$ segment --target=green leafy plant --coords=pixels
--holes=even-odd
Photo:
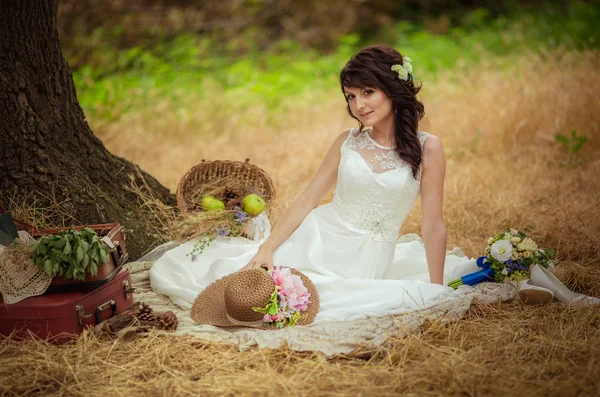
[[[588,138],[577,134],[576,130],[572,130],[570,138],[564,135],[559,134],[555,135],[556,141],[560,143],[572,153],[577,153],[583,146],[587,141],[588,143]]]
[[[44,235],[30,247],[31,259],[38,265],[39,271],[45,271],[50,277],[61,276],[82,281],[85,277],[86,273],[95,276],[99,266],[109,263],[108,249],[102,242],[95,231],[87,227],[79,231],[72,228],[66,231],[60,231],[58,235]]]

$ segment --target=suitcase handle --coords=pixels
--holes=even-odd
[[[126,263],[129,258],[129,254],[127,253],[123,254],[122,248],[120,246],[116,246],[118,247],[112,251],[110,251],[111,256],[113,257],[113,261],[115,262],[115,267],[120,267],[125,263]]]
[[[96,307],[94,314],[96,325],[103,321],[101,317],[102,312],[110,308],[111,310],[111,318],[117,314],[117,304],[114,300],[110,300]],[[84,306],[78,304],[76,307],[76,311],[79,325],[82,327],[85,325],[85,320],[93,315],[85,312]]]
[[[115,316],[117,313],[117,303],[113,300],[109,300],[96,308],[95,311],[95,317],[96,325],[100,324],[102,321],[102,317],[101,319],[102,312],[110,308],[111,310],[111,317]]]
[[[111,256],[112,256],[115,266],[115,267],[119,267],[126,263],[129,257],[129,253],[124,253],[124,250],[117,239],[112,240],[118,231],[124,231],[124,227],[115,228],[101,239],[105,244],[108,248]]]

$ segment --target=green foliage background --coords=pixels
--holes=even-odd
[[[340,36],[334,50],[326,51],[303,46],[298,40],[281,39],[265,50],[248,48],[241,55],[236,46],[240,39],[223,44],[199,33],[188,33],[158,42],[154,45],[124,48],[115,46],[107,38],[118,36],[121,32],[119,25],[110,29],[98,28],[91,35],[79,38],[95,47],[93,59],[73,72],[80,103],[88,116],[96,120],[115,121],[134,108],[138,110],[158,101],[168,101],[182,108],[191,98],[216,104],[229,103],[234,110],[260,104],[269,109],[286,108],[300,101],[314,100],[324,93],[338,89],[338,72],[350,56],[365,45],[382,42],[390,44],[413,59],[414,75],[429,81],[436,78],[440,71],[467,67],[490,55],[509,65],[512,56],[524,50],[543,51],[549,48],[563,47],[569,49],[597,48],[600,43],[600,30],[595,27],[600,19],[600,1],[579,2],[516,10],[509,15],[493,16],[487,9],[481,8],[465,13],[442,34],[434,33],[421,22],[398,20],[366,34],[354,33]],[[247,29],[243,42],[252,44],[253,29]],[[67,59],[76,63],[78,55],[67,51]]]

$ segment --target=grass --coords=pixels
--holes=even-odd
[[[430,322],[405,338],[393,338],[379,350],[360,350],[348,356],[325,359],[316,354],[291,351],[287,349],[238,351],[234,348],[189,337],[154,335],[126,344],[98,340],[89,332],[71,344],[57,346],[38,341],[19,343],[9,340],[0,340],[0,395],[85,396],[260,395],[462,395],[592,396],[600,389],[600,311],[597,307],[569,308],[557,303],[536,306],[515,302],[472,306],[464,319],[451,323]],[[507,226],[521,228],[532,224],[538,245],[558,250],[557,274],[571,289],[600,297],[600,179],[600,124],[597,117],[600,112],[600,51],[577,52],[558,50],[526,53],[510,58],[510,65],[490,57],[462,72],[443,71],[434,82],[424,81],[423,99],[428,112],[422,128],[442,138],[447,157],[444,210],[449,249],[459,244],[470,256],[480,255],[488,237]],[[134,161],[172,189],[189,168],[203,159],[243,159],[247,157],[271,175],[278,193],[272,217],[276,219],[314,173],[331,142],[342,129],[355,125],[345,112],[343,97],[335,90],[323,90],[310,101],[299,101],[291,111],[271,113],[260,103],[238,112],[228,101],[215,96],[212,104],[199,97],[180,107],[166,100],[127,113],[121,120],[106,124],[91,118],[92,127],[111,152]],[[568,137],[572,130],[589,139],[575,153],[556,139],[557,133]],[[402,228],[402,233],[420,232],[421,205],[418,201]]]
[[[173,41],[159,43],[153,46],[118,49],[111,45],[120,33],[99,29],[97,33],[80,39],[89,45],[94,55],[85,66],[73,72],[79,101],[88,116],[105,123],[111,123],[139,109],[162,101],[176,103],[181,118],[195,111],[187,103],[202,99],[212,115],[219,112],[222,101],[235,104],[234,113],[250,111],[258,105],[272,112],[289,111],[299,102],[320,101],[319,95],[325,90],[338,89],[337,74],[348,58],[366,44],[384,42],[394,46],[413,59],[416,75],[428,83],[449,68],[458,72],[492,55],[506,58],[506,68],[512,64],[512,57],[524,51],[563,47],[569,49],[599,48],[600,31],[594,27],[600,18],[600,1],[589,2],[574,1],[559,5],[555,3],[528,10],[522,9],[513,15],[494,18],[483,8],[464,14],[457,26],[448,25],[441,34],[432,33],[424,25],[403,20],[382,27],[368,37],[353,33],[340,37],[338,47],[326,53],[307,48],[292,40],[281,40],[267,50],[238,53],[235,43],[252,43],[252,32],[233,40],[231,50],[222,43],[211,42],[206,36],[189,34],[179,36]],[[67,59],[78,63],[77,57],[90,51],[67,51]]]

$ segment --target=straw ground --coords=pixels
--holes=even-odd
[[[37,341],[18,343],[8,340],[0,341],[0,391],[7,395],[220,395],[441,395],[597,395],[600,391],[600,309],[593,307],[572,308],[556,303],[538,306],[516,302],[473,306],[464,318],[454,323],[426,322],[418,334],[395,338],[378,350],[362,349],[349,356],[325,359],[316,354],[293,352],[286,349],[237,351],[231,346],[207,343],[197,339],[157,334],[126,344],[98,341],[88,332],[71,345],[55,346]],[[425,80],[423,96],[428,114],[422,128],[442,138],[447,155],[444,214],[448,232],[448,249],[459,245],[472,257],[480,254],[488,237],[507,226],[522,228],[532,224],[538,245],[558,249],[557,274],[571,289],[600,297],[600,195],[600,118],[600,53],[555,51],[502,60],[492,59],[468,70],[455,70],[441,75],[435,82]],[[275,120],[259,107],[232,115],[225,103],[187,103],[182,110],[166,102],[95,131],[113,152],[134,161],[173,189],[181,176],[201,159],[250,159],[272,176],[279,196],[272,215],[274,221],[316,169],[324,153],[339,131],[354,124],[345,113],[341,92],[318,95],[288,113],[278,114]],[[574,130],[590,139],[579,152],[572,152],[556,142],[555,134],[567,135]],[[418,201],[402,228],[402,233],[419,232],[420,206]]]

